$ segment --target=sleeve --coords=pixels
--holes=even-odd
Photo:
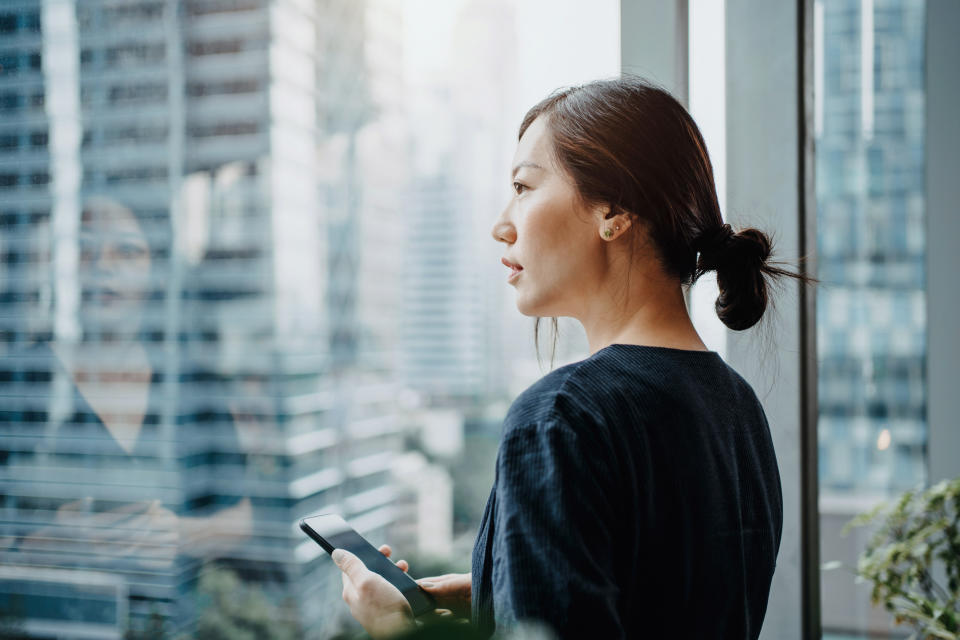
[[[225,409],[207,406],[193,414],[191,428],[181,430],[177,444],[180,470],[183,475],[186,497],[180,515],[199,517],[211,516],[242,501],[247,495],[247,456],[242,446],[233,415]]]
[[[616,556],[614,531],[616,490],[609,465],[609,453],[605,454],[597,438],[578,433],[561,419],[509,429],[504,438],[497,464],[497,510],[493,546],[493,608],[498,631],[508,629],[524,619],[547,624],[562,638],[598,637],[607,640],[625,637],[618,611],[619,591],[615,574]]]

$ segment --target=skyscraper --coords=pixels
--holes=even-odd
[[[827,495],[883,495],[923,483],[926,440],[925,363],[926,358],[923,112],[924,1],[894,2],[886,0],[847,0],[818,3],[822,17],[822,80],[818,94],[817,181],[819,286],[818,305],[819,392],[820,403],[819,446],[821,491]]]
[[[340,590],[324,553],[294,527],[298,517],[321,510],[337,510],[367,533],[383,532],[397,517],[390,464],[403,439],[396,413],[396,347],[389,323],[371,325],[362,309],[380,299],[362,284],[389,286],[396,266],[364,255],[359,230],[388,197],[363,172],[379,163],[402,164],[402,141],[374,158],[363,154],[371,139],[396,140],[403,130],[382,79],[396,76],[397,56],[369,53],[398,46],[387,28],[396,2],[159,0],[98,1],[28,0],[0,8],[0,173],[3,349],[0,492],[4,565],[49,571],[29,588],[30,596],[63,605],[59,621],[28,615],[24,623],[38,636],[61,624],[72,633],[98,628],[108,637],[133,629],[186,627],[205,613],[192,594],[197,574],[213,559],[255,584],[276,604],[292,597],[296,606],[276,610],[316,635],[338,623],[329,606]],[[117,606],[64,609],[79,588]],[[23,574],[0,576],[0,590],[8,596],[24,589]]]
[[[507,354],[503,328],[504,282],[489,275],[500,272],[500,249],[490,236],[490,228],[509,196],[508,166],[514,143],[512,132],[520,115],[510,109],[515,103],[516,63],[515,9],[510,2],[469,2],[461,4],[453,21],[447,65],[437,72],[442,80],[418,86],[411,102],[416,127],[413,153],[418,169],[410,188],[402,309],[403,376],[407,383],[441,405],[457,403],[467,406],[502,398],[508,389]]]

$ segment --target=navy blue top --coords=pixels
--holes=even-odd
[[[767,421],[753,389],[715,353],[614,344],[584,360],[552,371],[518,397],[505,418],[494,482],[471,559],[473,623],[486,635],[528,618],[548,624],[562,638],[757,638],[764,617],[782,531],[782,497],[779,474]]]
[[[142,424],[131,451],[123,449],[74,383],[70,387],[69,413],[56,419],[52,408],[58,403],[53,380],[59,372],[70,379],[69,372],[48,343],[38,343],[4,358],[0,366],[0,395],[7,399],[0,407],[0,506],[4,497],[24,492],[15,502],[22,510],[31,507],[51,514],[62,504],[89,493],[102,495],[91,507],[93,512],[116,508],[123,494],[132,502],[164,497],[170,491],[168,471],[179,471],[182,502],[164,504],[181,515],[205,516],[240,502],[246,494],[244,478],[246,459],[235,425],[227,409],[211,410],[214,399],[188,413],[179,404],[176,413],[176,430],[172,446],[167,446],[160,422],[163,411],[162,376],[154,367]],[[67,485],[58,495],[29,486],[39,480],[49,484],[59,481]],[[116,478],[125,477],[121,490],[117,488]]]

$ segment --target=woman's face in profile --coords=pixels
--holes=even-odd
[[[517,306],[521,313],[532,316],[579,316],[587,295],[603,274],[603,256],[600,232],[602,214],[581,205],[573,182],[557,165],[553,158],[551,137],[545,116],[540,116],[527,128],[518,144],[513,163],[513,196],[496,221],[492,231],[493,239],[505,243],[504,260],[522,269],[512,268],[507,281],[517,289]]]
[[[114,201],[104,198],[97,198],[88,202],[82,213],[80,232],[80,266],[83,311],[85,318],[96,320],[101,328],[130,329],[134,321],[139,325],[140,315],[149,293],[151,259],[148,241],[136,217],[130,209]]]

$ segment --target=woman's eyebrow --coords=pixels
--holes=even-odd
[[[512,176],[515,177],[517,173],[520,169],[525,167],[543,170],[543,167],[535,163],[528,161],[524,161],[519,163],[513,168],[512,172]]]

